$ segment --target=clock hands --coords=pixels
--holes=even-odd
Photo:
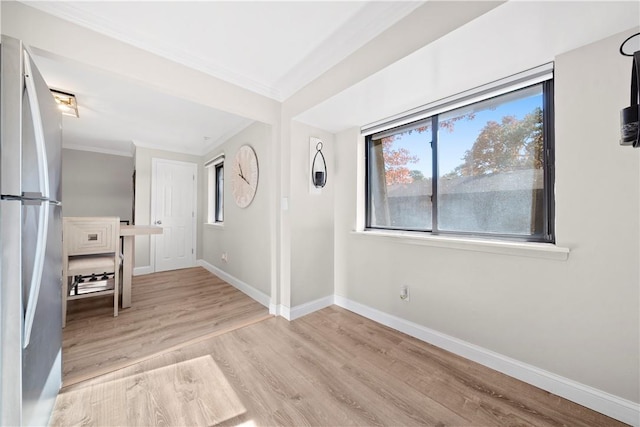
[[[240,164],[238,164],[239,172],[240,170],[239,176],[249,185],[251,185],[248,180],[244,177],[242,170],[242,168]]]

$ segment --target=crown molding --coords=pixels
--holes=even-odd
[[[77,144],[63,144],[62,148],[67,149],[81,151],[94,152],[96,153],[113,155],[127,157],[133,157],[133,152],[131,151],[116,150],[112,149],[108,149],[97,147],[88,146]]]
[[[423,1],[382,2],[374,1],[365,3],[361,10],[350,19],[275,83],[271,84],[244,75],[215,62],[210,58],[188,52],[184,47],[180,48],[167,45],[159,45],[155,39],[133,28],[127,27],[104,17],[86,11],[67,1],[56,1],[32,2],[22,1],[27,5],[38,9],[46,13],[172,61],[271,99],[281,102],[324,73],[424,3]]]
[[[250,126],[256,122],[254,121],[250,121],[241,123],[227,131],[213,142],[205,146],[203,151],[201,155],[205,155],[221,145]]]
[[[179,147],[171,146],[165,146],[165,145],[149,143],[137,140],[132,140],[134,147],[138,148],[142,148],[169,152],[194,156],[200,156],[203,154],[198,151],[189,151],[188,149]]]
[[[242,123],[227,131],[213,142],[203,147],[197,151],[186,148],[149,143],[137,140],[132,141],[132,151],[117,150],[78,144],[63,144],[63,148],[67,149],[92,152],[129,157],[133,157],[136,146],[143,148],[197,156],[203,156],[210,152],[224,143],[256,122],[254,121],[249,121],[245,123]]]
[[[89,13],[75,6],[69,2],[45,1],[36,3],[28,2],[22,2],[28,5],[46,13],[114,39],[146,51],[217,78],[226,82],[278,101],[282,101],[282,95],[277,89],[267,84],[245,76],[213,62],[209,59],[196,55],[191,54],[182,49],[173,49],[169,47],[159,46],[154,39],[142,33],[95,14]]]
[[[241,123],[227,131],[213,142],[204,146],[199,150],[191,150],[174,146],[170,147],[159,144],[155,144],[137,140],[132,141],[134,147],[139,147],[149,149],[159,150],[176,153],[197,156],[204,156],[230,139],[251,125],[255,123],[255,120]]]

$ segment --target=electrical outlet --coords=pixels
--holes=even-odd
[[[228,262],[228,256],[226,252],[223,252],[221,256],[221,260],[226,263]]]
[[[409,289],[407,285],[402,285],[400,288],[400,299],[403,301],[408,302],[409,300]]]

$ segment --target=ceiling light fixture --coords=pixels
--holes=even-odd
[[[78,108],[75,95],[68,93],[52,89],[50,89],[59,109],[63,115],[71,116],[79,118]]]

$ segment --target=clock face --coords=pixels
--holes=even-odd
[[[253,149],[248,145],[242,145],[238,151],[235,157],[232,170],[232,192],[236,203],[239,207],[244,208],[248,206],[252,201],[256,193],[258,182],[258,163],[256,155]]]

